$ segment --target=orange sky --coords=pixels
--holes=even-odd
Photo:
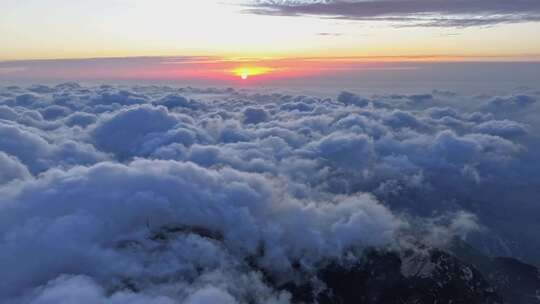
[[[131,81],[172,81],[185,84],[195,83],[231,85],[286,83],[294,81],[307,81],[316,78],[325,78],[332,81],[354,81],[354,79],[393,79],[412,80],[423,77],[428,80],[438,78],[442,80],[455,78],[458,82],[471,77],[478,80],[505,79],[512,81],[521,77],[537,80],[540,68],[538,58],[516,57],[458,57],[446,56],[386,57],[341,57],[327,58],[315,57],[293,58],[233,58],[198,56],[196,57],[144,57],[48,60],[24,60],[0,62],[0,81],[8,81],[23,80],[40,82],[44,80],[51,81],[103,81],[108,80]]]

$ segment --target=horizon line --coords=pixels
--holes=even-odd
[[[63,61],[106,60],[151,59],[195,59],[199,60],[204,59],[215,62],[263,61],[301,60],[348,61],[346,60],[357,61],[375,61],[379,60],[383,62],[389,61],[394,62],[438,62],[442,63],[447,62],[540,62],[540,54],[500,55],[450,55],[432,54],[430,55],[372,55],[344,56],[240,56],[199,55],[163,55],[119,56],[103,56],[81,57],[63,57],[41,58],[7,59],[0,59],[0,63],[31,62]],[[185,63],[196,62],[188,60],[180,63]]]

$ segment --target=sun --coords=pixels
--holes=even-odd
[[[269,73],[274,69],[267,67],[251,67],[242,66],[244,67],[239,67],[232,70],[231,73],[239,77],[243,80],[247,80],[248,78],[252,76],[256,76],[265,74]]]

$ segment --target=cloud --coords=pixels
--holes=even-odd
[[[250,107],[245,109],[243,113],[244,117],[244,118],[243,122],[247,124],[255,124],[264,122],[268,120],[269,116],[268,113],[263,109]]]
[[[216,303],[233,304],[237,304],[237,301],[228,294],[213,287],[210,287],[206,289],[200,290],[193,294],[186,300],[186,304],[197,304]]]
[[[163,296],[153,297],[127,292],[120,292],[108,295],[106,290],[94,282],[91,278],[84,276],[73,276],[65,275],[57,278],[40,288],[36,296],[28,303],[35,304],[51,304],[55,303],[62,304],[67,304],[75,302],[92,304],[97,303],[115,304],[132,303],[136,303],[141,304],[145,303],[156,304],[171,304],[175,303],[173,299]]]
[[[506,138],[524,135],[528,133],[526,125],[507,120],[494,120],[481,123],[473,128],[478,132],[497,136],[506,137]]]
[[[81,86],[73,82],[54,86],[11,87],[1,88],[0,113],[0,266],[4,277],[0,282],[0,301],[10,303],[66,303],[75,298],[94,303],[290,303],[291,295],[280,287],[310,278],[327,263],[361,261],[365,248],[408,249],[417,245],[443,247],[456,236],[492,255],[506,254],[537,262],[539,248],[536,191],[540,185],[540,168],[536,161],[539,150],[536,95],[518,90],[499,95],[467,96],[451,92],[407,95],[388,93],[367,97],[344,91],[333,98],[313,96],[292,96],[281,92],[263,93],[225,89],[203,89],[148,86]]]
[[[125,158],[136,154],[135,149],[139,148],[146,138],[152,137],[159,133],[172,128],[178,121],[175,116],[169,113],[165,107],[154,107],[145,105],[143,106],[124,109],[116,112],[96,125],[92,132],[92,136],[98,148],[102,149],[103,151],[115,153],[119,158]]]
[[[32,177],[26,166],[20,163],[18,159],[5,153],[0,151],[0,167],[2,170],[0,173],[0,185],[12,181],[16,179],[26,179]]]
[[[316,34],[319,36],[334,37],[338,37],[343,35],[343,33],[335,33],[325,32],[321,32]]]
[[[159,100],[156,104],[165,106],[166,107],[170,110],[177,107],[185,108],[195,110],[199,109],[199,108],[203,105],[193,100],[189,100],[186,98],[180,95],[174,94],[170,94]]]
[[[346,105],[366,106],[369,102],[367,100],[356,95],[352,93],[344,91],[339,94],[337,100],[342,103]]]
[[[276,1],[270,0],[255,1],[245,10],[250,13],[269,15],[300,16],[316,16],[320,17],[364,21],[387,21],[399,26],[455,27],[484,26],[505,23],[540,22],[540,6],[538,2],[533,0],[522,0],[509,2],[502,0],[484,0],[462,1],[438,0],[434,1],[428,0],[379,0],[361,1],[329,0],[298,1],[294,0]]]
[[[88,113],[84,113],[78,112],[72,114],[65,118],[65,122],[66,126],[72,127],[75,126],[83,127],[84,128],[97,122],[97,118],[95,115]]]
[[[67,116],[71,112],[69,108],[61,106],[56,105],[52,105],[47,107],[40,111],[40,112],[44,119],[50,120],[54,120],[63,117]]]
[[[52,140],[41,134],[38,130],[28,127],[23,126],[17,123],[0,121],[0,135],[2,139],[0,142],[0,149],[5,152],[18,158],[31,172],[36,173],[42,172],[54,165],[64,165],[91,164],[108,158],[105,154],[96,150],[93,146],[83,142],[79,142],[64,139]]]
[[[21,72],[26,70],[26,67],[20,66],[12,66],[10,67],[0,67],[0,75],[9,75],[14,73]]]
[[[532,106],[537,103],[537,98],[533,96],[527,95],[516,95],[512,96],[498,96],[489,101],[484,107],[487,110],[495,113],[499,113],[501,111],[520,111]]]
[[[368,137],[364,135],[357,135],[337,132],[331,134],[312,144],[308,149],[311,149],[316,153],[312,156],[317,156],[341,166],[351,168],[351,166],[361,169],[365,166],[371,164],[374,156],[374,149],[372,140]]]
[[[227,261],[226,255],[233,259],[256,255],[262,250],[259,263],[271,267],[268,271],[290,271],[292,262],[298,259],[311,264],[326,255],[339,256],[341,252],[354,245],[364,246],[389,244],[400,223],[389,211],[366,194],[341,198],[334,202],[297,200],[277,183],[261,175],[244,173],[229,169],[217,170],[204,169],[188,162],[137,160],[127,165],[103,163],[90,167],[76,167],[68,171],[52,170],[36,179],[0,189],[3,198],[7,199],[1,209],[3,237],[7,244],[0,256],[0,261],[9,278],[0,288],[0,296],[12,295],[27,289],[37,282],[46,283],[69,269],[71,273],[89,275],[106,281],[112,278],[130,277],[143,283],[148,275],[159,281],[162,271],[144,275],[143,261],[114,246],[123,239],[135,238],[136,242],[145,242],[144,235],[153,228],[159,231],[160,227],[199,227],[216,232],[223,237],[223,246],[212,245],[219,255],[207,255],[207,262],[199,256],[179,256],[177,272],[192,276],[184,263],[210,263],[204,267],[214,268]],[[30,263],[35,251],[40,250],[40,264]],[[185,250],[192,246],[177,244]],[[191,242],[190,238],[182,239],[178,242]],[[203,246],[201,254],[209,254]],[[164,270],[169,266],[155,265]]]

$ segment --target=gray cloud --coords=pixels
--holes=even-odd
[[[26,179],[32,176],[31,175],[27,168],[16,158],[12,156],[8,155],[4,152],[0,151],[0,167],[2,170],[0,173],[0,185],[17,179]]]
[[[386,21],[391,22],[398,26],[456,27],[482,26],[505,23],[540,22],[540,4],[534,0],[520,0],[514,1],[494,0],[475,0],[469,1],[461,0],[457,1],[449,0],[386,0],[352,1],[339,0],[303,1],[287,0],[283,1],[264,0],[257,1],[245,10],[250,13],[272,15],[297,16],[303,15],[342,19],[366,21]]]

